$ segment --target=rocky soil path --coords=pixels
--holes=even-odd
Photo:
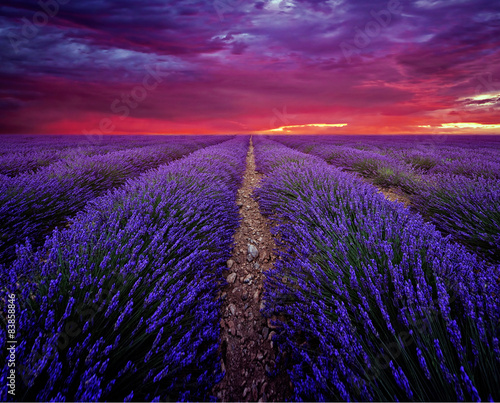
[[[397,201],[404,204],[406,208],[407,207],[411,206],[411,202],[409,197],[403,194],[403,193],[396,190],[378,187],[376,188],[380,191],[378,192],[381,193],[385,196],[385,198],[391,201]]]
[[[221,296],[223,303],[221,325],[221,338],[223,369],[226,373],[224,378],[213,390],[214,395],[221,401],[240,401],[271,402],[287,400],[291,394],[291,384],[285,375],[274,377],[268,376],[275,366],[276,346],[273,346],[272,337],[275,333],[272,324],[261,315],[264,276],[263,272],[272,267],[275,257],[273,251],[275,244],[266,218],[261,215],[258,204],[251,196],[263,176],[255,171],[253,145],[251,140],[247,160],[247,166],[242,187],[238,192],[237,204],[240,208],[242,222],[235,235],[235,244],[232,257],[228,262],[227,284]]]

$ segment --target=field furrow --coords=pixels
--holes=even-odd
[[[274,250],[275,246],[267,220],[260,212],[258,204],[251,196],[262,178],[255,170],[254,148],[251,140],[247,158],[246,169],[236,202],[239,207],[241,220],[240,225],[235,234],[235,242],[231,258],[228,262],[229,273],[226,278],[227,284],[222,291],[221,297],[223,301],[221,327],[221,335],[222,357],[226,375],[214,389],[214,395],[222,401],[287,401],[291,394],[290,382],[286,373],[281,372],[279,376],[269,376],[278,371],[273,341],[275,326],[270,318],[266,318],[261,314],[263,286],[266,270],[272,268],[275,257]]]

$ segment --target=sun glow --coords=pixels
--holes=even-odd
[[[424,129],[430,129],[435,131],[438,130],[443,129],[450,130],[454,130],[458,132],[456,133],[461,133],[462,130],[479,130],[477,131],[486,130],[496,130],[500,129],[500,124],[487,124],[471,122],[455,122],[451,123],[445,123],[429,125],[418,125],[415,126]]]
[[[283,126],[275,129],[268,130],[271,132],[289,132],[296,128],[319,127],[337,127],[335,128],[344,127],[348,125],[344,123],[338,124],[315,124],[294,125]]]
[[[486,124],[467,122],[459,122],[457,123],[449,123],[441,124],[441,127],[447,129],[451,128],[451,129],[455,128],[464,129],[500,129],[500,124]]]

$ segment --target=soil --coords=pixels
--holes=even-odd
[[[378,188],[379,192],[383,194],[385,197],[387,199],[394,202],[395,201],[402,203],[406,206],[404,207],[409,207],[411,204],[409,197],[393,190],[394,189]]]
[[[371,179],[364,177],[357,172],[345,171],[350,173],[355,176],[362,181],[371,185],[375,187],[378,191],[380,193],[388,200],[394,202],[398,202],[403,203],[405,207],[411,207],[411,202],[410,197],[397,188],[390,188],[382,187],[375,185]]]
[[[258,204],[251,195],[263,176],[255,171],[253,145],[251,140],[247,158],[247,166],[242,187],[238,191],[237,202],[242,220],[236,233],[232,258],[228,261],[227,284],[220,295],[223,300],[221,327],[221,344],[222,366],[225,375],[221,382],[214,387],[213,393],[220,401],[239,401],[272,402],[290,400],[292,386],[287,375],[282,373],[277,376],[269,376],[274,369],[277,350],[272,340],[274,334],[274,326],[259,312],[263,307],[262,296],[263,292],[264,272],[272,267],[276,258],[273,252],[275,246],[268,221],[260,212]]]

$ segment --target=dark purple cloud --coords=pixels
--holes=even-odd
[[[0,7],[0,132],[82,131],[98,125],[103,116],[117,120],[117,132],[128,132],[130,127],[144,132],[182,130],[221,132],[230,131],[266,131],[275,119],[274,110],[286,107],[294,117],[292,124],[325,123],[348,123],[349,131],[419,131],[418,126],[454,122],[456,118],[493,123],[498,115],[498,102],[485,102],[481,94],[500,92],[500,2],[489,0],[419,0],[415,1],[273,0],[250,2],[239,0],[190,1],[186,0],[161,1],[74,0],[5,0]],[[154,69],[162,72],[161,82],[131,109],[126,119],[120,120],[112,106],[114,101],[142,93],[140,88]]]

